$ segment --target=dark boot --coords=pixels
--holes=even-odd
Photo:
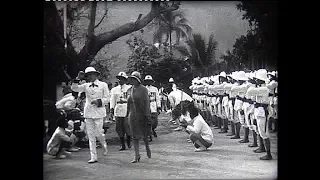
[[[263,140],[259,135],[259,148],[253,151],[256,153],[259,153],[266,152],[266,151]]]
[[[213,129],[221,129],[221,122],[220,117],[216,117],[216,119],[217,127]]]
[[[131,136],[127,136],[127,144],[128,148],[131,148]]]
[[[224,119],[224,129],[226,129],[226,131],[229,130],[228,125],[228,119]]]
[[[156,134],[155,129],[152,129],[152,130],[154,137],[157,137],[157,132]]]
[[[240,122],[237,122],[236,124],[235,122],[236,134],[235,136],[230,138],[231,139],[240,139],[240,130],[241,126]]]
[[[257,136],[256,132],[252,130],[253,140],[253,144],[248,145],[248,147],[257,147],[258,146],[257,143]]]
[[[270,150],[270,139],[268,138],[269,139],[264,139],[264,143],[266,151],[267,151],[267,155],[266,155],[262,157],[260,157],[260,160],[271,160],[272,158],[272,156]]]
[[[227,136],[234,136],[235,134],[235,126],[234,122],[231,121],[231,134],[227,134]]]
[[[274,119],[274,130],[270,132],[273,133],[278,132],[278,123],[277,119]]]
[[[238,142],[243,143],[248,143],[249,141],[248,137],[249,135],[249,129],[250,128],[246,127],[243,129],[245,130],[244,139],[243,139],[240,141]]]
[[[268,131],[271,132],[272,130],[272,125],[274,120],[272,119],[274,118],[269,118],[268,123]]]
[[[120,137],[121,147],[119,150],[120,151],[122,151],[126,149],[125,144],[125,142],[124,137]]]
[[[229,120],[226,119],[221,120],[223,121],[223,127],[221,131],[218,133],[227,133],[228,127],[228,122],[227,121]]]
[[[149,142],[152,142],[152,135],[149,135]]]
[[[218,127],[217,117],[215,116],[211,117],[213,118],[214,126],[214,127]]]

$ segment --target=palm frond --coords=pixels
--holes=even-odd
[[[212,33],[209,38],[209,40],[207,48],[207,60],[212,63],[215,58],[215,52],[217,48],[218,44],[216,40],[215,41],[214,36]]]
[[[169,34],[168,29],[164,28],[159,28],[155,33],[153,37],[154,44],[156,42],[161,42],[162,40],[163,35],[166,35],[168,39],[168,35],[169,37],[168,33]]]
[[[177,23],[183,24],[187,24],[188,22],[188,20],[187,19],[183,17],[183,18],[180,19],[175,23],[179,24]]]
[[[192,57],[192,56],[187,47],[185,46],[177,46],[175,47],[183,56]]]
[[[184,18],[185,14],[183,11],[174,11],[172,14],[172,19],[174,20],[179,17],[180,19]]]
[[[192,28],[187,24],[177,23],[175,26],[185,29],[185,31],[188,37],[190,37],[192,32]]]
[[[206,52],[205,48],[206,49],[205,41],[203,36],[199,34],[193,34],[193,41],[195,45],[195,47],[199,54],[200,59],[202,63],[202,64],[206,64],[207,62],[206,58],[207,58]]]

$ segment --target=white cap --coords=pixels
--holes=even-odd
[[[219,75],[219,76],[226,77],[226,74],[223,70]]]
[[[237,80],[240,80],[247,81],[248,79],[245,72],[243,71],[239,71],[236,76],[237,76]]]
[[[173,77],[172,79],[171,77],[169,80],[169,83],[173,83],[174,81]]]
[[[261,80],[266,81],[268,80],[267,71],[264,69],[259,69],[256,73],[256,78]]]
[[[100,74],[100,72],[95,70],[95,68],[91,67],[87,67],[85,70],[85,74],[92,72],[94,72]]]
[[[115,77],[119,79],[121,77],[126,78],[127,80],[128,77],[125,72],[119,72],[119,74]]]
[[[146,75],[144,80],[147,81],[145,80],[149,80],[154,81],[151,75]]]

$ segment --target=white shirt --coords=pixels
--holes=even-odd
[[[168,96],[168,98],[170,102],[170,103],[173,107],[173,108],[177,105],[182,101],[189,100],[187,101],[191,101],[193,100],[189,95],[182,91],[177,89],[174,89]]]
[[[77,83],[73,83],[71,87],[72,90],[76,92],[85,92],[86,94],[86,102],[84,108],[84,117],[87,118],[101,118],[106,117],[106,110],[105,106],[107,105],[110,99],[110,96],[108,87],[107,83],[99,81],[100,80],[95,80],[93,83],[99,87],[94,86],[96,87],[91,86],[92,82],[90,82],[79,85]],[[97,99],[101,99],[102,103],[102,107],[98,107],[95,105],[91,104],[92,101]]]
[[[55,104],[57,109],[70,109],[75,108],[76,104],[76,101],[74,96],[72,96],[72,93],[70,93],[66,94],[66,95],[62,97],[63,98],[55,103],[57,104]]]
[[[161,100],[159,94],[159,92],[157,88],[151,85],[147,85],[146,88],[148,89],[148,93],[150,101],[150,107],[151,113],[155,113],[157,112],[157,108],[160,108],[161,106]]]
[[[114,109],[114,116],[117,117],[125,117],[127,113],[127,106],[128,90],[131,86],[132,85],[122,84],[124,85],[119,85],[111,89],[110,107],[112,109]]]
[[[205,121],[201,115],[199,113],[199,115],[195,117],[193,122],[193,126],[188,125],[186,129],[187,130],[201,135],[201,137],[209,143],[214,143],[213,137],[213,133],[209,126]]]

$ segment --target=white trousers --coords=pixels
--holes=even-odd
[[[96,137],[97,137],[104,149],[105,148],[106,150],[107,146],[107,143],[106,143],[103,131],[103,118],[89,118],[85,120],[87,133],[89,139],[89,143],[90,153],[91,159],[97,160],[96,143]]]
[[[262,139],[266,139],[269,138],[269,133],[267,129],[268,129],[267,117],[265,116],[265,112],[263,108],[261,107],[257,108],[255,108],[254,113],[254,115],[257,121],[257,127],[259,134]]]

